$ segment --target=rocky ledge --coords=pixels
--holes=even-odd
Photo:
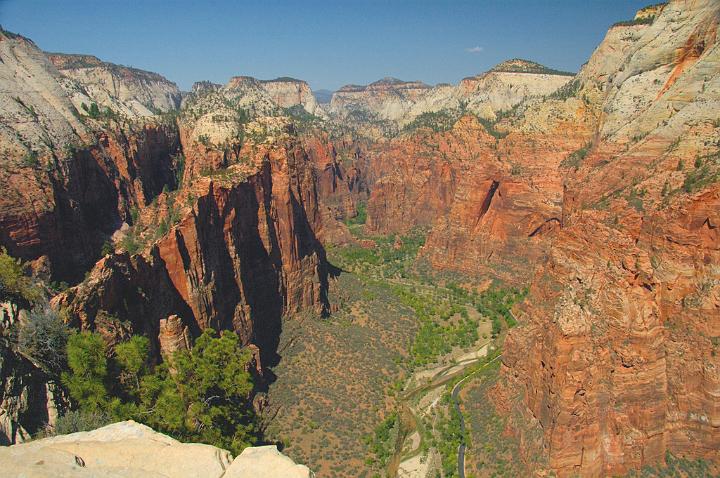
[[[231,452],[209,445],[194,443],[182,443],[143,425],[130,420],[113,424],[88,432],[81,432],[0,448],[0,467],[5,477],[158,477],[247,478],[261,476],[268,478],[311,478],[315,475],[305,465],[298,465],[277,450],[276,446],[249,447],[233,460]]]

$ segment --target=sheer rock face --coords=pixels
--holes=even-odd
[[[720,48],[716,39],[720,5],[710,1],[674,1],[665,6],[651,25],[615,26],[578,77],[582,84],[578,94],[603,111],[587,155],[566,170],[560,229],[554,235],[547,262],[536,272],[528,298],[516,312],[521,325],[509,333],[503,360],[504,384],[497,389],[498,406],[513,416],[513,428],[523,442],[526,455],[547,454],[550,466],[561,476],[600,476],[621,474],[644,465],[663,461],[667,451],[686,457],[716,459],[720,441],[720,267],[720,185],[720,128],[716,120],[720,105]]]
[[[268,93],[273,101],[282,108],[290,108],[296,106],[301,106],[309,113],[319,116],[325,116],[324,112],[317,102],[309,86],[305,81],[288,78],[279,78],[274,80],[261,81],[261,85]]]
[[[358,203],[366,201],[369,194],[368,176],[369,162],[365,152],[368,146],[352,138],[341,138],[333,140],[323,133],[303,137],[303,147],[307,152],[315,170],[316,184],[320,205],[321,222],[315,231],[319,239],[325,244],[338,244],[352,241],[352,236],[343,222],[358,215]]]
[[[58,409],[67,406],[66,400],[58,384],[39,368],[26,358],[12,351],[4,342],[5,338],[0,338],[0,414],[0,445],[8,445],[25,441],[31,439],[32,435],[43,430],[47,426],[54,427],[58,414]]]
[[[100,108],[107,107],[126,116],[135,117],[151,116],[159,112],[175,111],[180,105],[181,95],[177,86],[160,75],[154,73],[104,62],[93,56],[53,53],[49,53],[48,58],[63,76],[77,82],[81,88],[67,88],[72,102],[79,111],[84,111],[82,104],[85,96],[89,96]],[[91,106],[86,102],[86,107]]]
[[[172,314],[166,319],[160,319],[159,324],[159,346],[162,357],[172,357],[175,352],[189,350],[191,347],[191,337],[189,327],[183,324],[182,320],[177,314]]]
[[[95,261],[106,238],[125,221],[129,221],[130,209],[147,203],[167,185],[172,185],[176,179],[172,159],[179,146],[176,128],[153,119],[145,121],[139,116],[131,116],[139,122],[122,127],[115,124],[103,125],[101,121],[78,111],[77,102],[102,104],[100,93],[60,73],[30,40],[0,32],[0,82],[3,86],[0,96],[0,156],[2,160],[0,179],[5,186],[5,193],[0,200],[0,243],[13,255],[30,261],[46,256],[53,280],[75,281]],[[128,86],[142,80],[131,77],[135,70],[123,70],[125,75],[116,79],[115,85],[125,96],[113,99],[112,108],[137,103]],[[102,64],[102,69],[112,69],[112,65]]]
[[[550,232],[559,227],[562,213],[563,184],[558,164],[570,153],[583,145],[591,136],[595,114],[581,100],[573,99],[565,103],[558,101],[543,103],[540,111],[529,112],[521,119],[502,125],[511,132],[503,138],[492,137],[472,115],[463,116],[448,133],[421,132],[378,145],[370,150],[371,194],[368,205],[368,231],[379,233],[404,233],[415,226],[429,229],[427,241],[420,254],[436,269],[462,272],[471,275],[493,274],[513,283],[526,282],[549,244]]]
[[[112,327],[99,327],[96,318],[108,314],[131,320],[134,331],[158,338],[160,321],[175,313],[194,335],[206,328],[237,331],[245,343],[256,343],[271,361],[277,342],[282,314],[310,308],[322,313],[326,305],[326,278],[324,253],[313,232],[313,227],[320,219],[312,168],[302,149],[287,149],[283,147],[260,153],[257,172],[241,182],[201,179],[193,186],[198,201],[173,228],[142,254],[131,257],[126,254],[110,255],[98,263],[87,281],[59,297],[59,304],[67,306],[84,328],[98,328],[109,336],[114,334]]]

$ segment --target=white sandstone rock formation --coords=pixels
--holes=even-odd
[[[295,464],[292,460],[278,452],[275,446],[249,448],[233,461],[230,452],[210,445],[180,442],[143,425],[130,420],[113,424],[88,432],[81,432],[0,448],[0,474],[4,477],[38,478],[43,477],[105,477],[128,478],[140,477],[171,478],[219,478],[223,477],[308,478],[314,476],[307,467]]]

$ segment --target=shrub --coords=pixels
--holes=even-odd
[[[54,434],[61,435],[78,432],[89,431],[99,428],[112,423],[112,418],[105,413],[98,411],[70,410],[58,417],[55,427]]]
[[[366,223],[367,217],[367,205],[361,202],[356,205],[357,212],[356,216],[347,220],[346,223],[348,225],[362,225]]]
[[[101,256],[105,256],[114,252],[114,248],[112,244],[109,240],[106,240],[103,244],[101,250]]]
[[[10,256],[4,248],[0,248],[0,302],[9,302],[16,308],[28,309],[33,303],[37,303],[43,299],[44,293],[41,287],[23,273],[23,267],[21,261]]]
[[[129,254],[134,255],[139,251],[140,247],[139,243],[132,232],[128,232],[121,241],[121,247],[126,250]]]
[[[26,167],[35,168],[40,165],[39,156],[37,152],[33,150],[31,150],[24,156],[21,164]]]
[[[65,352],[68,336],[68,330],[58,313],[46,305],[36,307],[29,313],[26,321],[20,325],[17,334],[17,350],[31,359],[47,372],[56,375],[60,373],[65,363]]]
[[[419,115],[411,122],[404,127],[404,131],[414,131],[423,128],[428,128],[435,132],[443,132],[452,129],[459,116],[459,112],[446,109],[434,112],[426,112]]]

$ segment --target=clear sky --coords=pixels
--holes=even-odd
[[[347,83],[366,84],[386,76],[431,83],[457,83],[461,78],[482,72],[503,60],[516,57],[527,58],[557,69],[576,71],[585,62],[613,22],[632,18],[635,11],[654,0],[413,0],[321,1],[287,0],[225,1],[215,0],[0,0],[0,24],[7,30],[30,37],[42,50],[96,55],[103,60],[158,72],[188,90],[194,81],[205,80],[224,83],[233,75],[248,75],[263,79],[290,76],[308,81],[313,89],[336,89]]]

